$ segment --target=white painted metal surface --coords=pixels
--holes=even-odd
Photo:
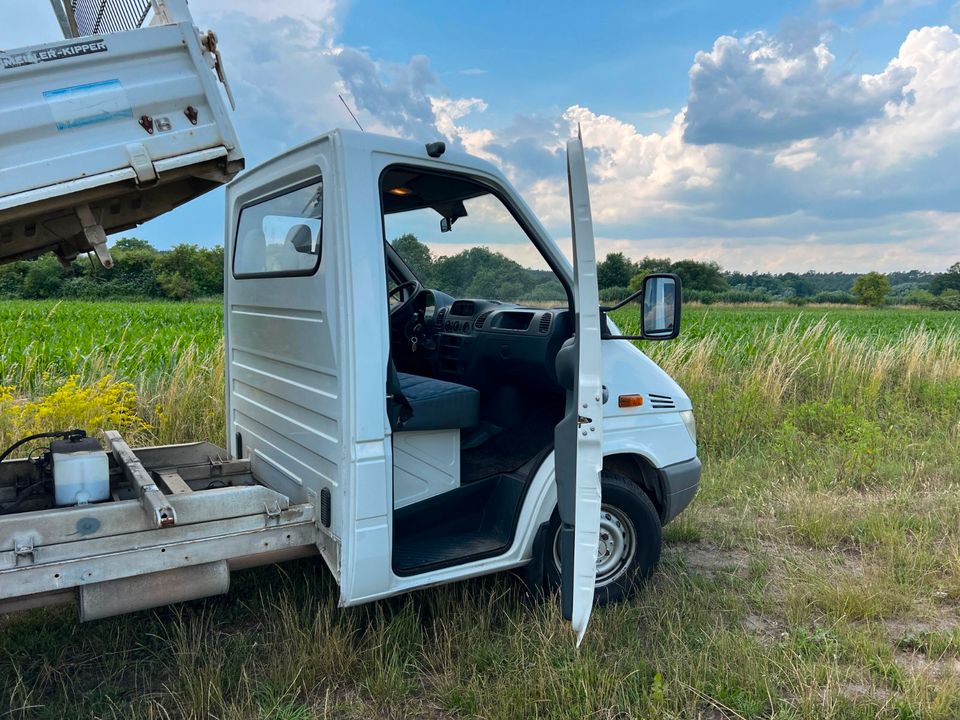
[[[393,434],[393,483],[394,495],[393,508],[397,509],[455,489],[460,486],[460,430],[454,429],[416,432],[398,432]]]
[[[342,397],[340,425],[343,445],[334,500],[333,519],[340,550],[341,604],[351,606],[415,589],[518,567],[530,561],[536,530],[549,519],[557,503],[553,455],[548,456],[534,477],[523,502],[512,547],[499,556],[411,576],[396,576],[391,567],[393,485],[391,435],[385,409],[386,363],[389,334],[378,178],[386,167],[399,163],[449,172],[463,172],[498,189],[543,244],[544,251],[571,283],[574,269],[526,203],[497,168],[485,161],[451,149],[438,159],[428,157],[422,145],[403,140],[338,129],[294,149],[245,174],[228,188],[228,200],[241,193],[248,199],[265,196],[283,186],[283,178],[312,159],[324,164],[324,241],[319,273],[312,279],[293,279],[298,289],[263,291],[264,304],[277,306],[304,295],[323,296],[335,350],[318,349],[318,358],[336,354],[338,387]],[[602,406],[603,424],[602,454],[633,454],[658,467],[693,458],[697,453],[677,411],[691,408],[689,399],[669,376],[632,344],[621,341],[602,341],[602,378],[612,399]],[[618,393],[669,393],[676,403],[676,410],[622,409],[617,406]],[[263,477],[272,486],[282,490],[292,484],[274,471]],[[228,276],[227,314],[232,306],[231,288],[247,283]],[[234,356],[233,341],[228,334],[228,357]]]
[[[342,241],[338,235],[337,184],[333,179],[331,141],[325,140],[287,153],[256,169],[229,186],[227,193],[228,215],[225,242],[225,298],[227,442],[232,454],[249,458],[256,478],[298,502],[309,502],[319,507],[322,492],[330,493],[330,527],[318,523],[320,531],[339,541],[342,532],[346,490],[342,481],[350,435],[343,429],[346,393],[343,312]],[[267,253],[280,252],[269,233],[281,217],[303,220],[319,231],[318,256],[308,256],[315,271],[294,269],[292,275],[268,269]],[[264,264],[264,275],[235,278],[234,254],[244,253],[237,269],[253,269],[258,242]],[[332,563],[331,570],[339,577],[340,568]]]
[[[579,416],[577,423],[574,543],[574,556],[572,564],[564,559],[563,572],[572,571],[572,615],[570,619],[579,644],[582,640],[592,611],[597,568],[596,561],[599,536],[600,502],[600,473],[603,463],[603,410],[602,387],[603,383],[600,335],[600,316],[595,248],[584,153],[581,138],[567,141],[567,163],[573,239],[576,317],[575,326],[578,376],[576,380],[576,410]],[[565,578],[564,589],[569,587]]]

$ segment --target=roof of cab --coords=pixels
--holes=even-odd
[[[442,167],[468,169],[490,175],[497,178],[504,183],[508,182],[500,169],[489,162],[460,150],[448,146],[441,157],[433,158],[428,155],[426,145],[428,144],[380,134],[340,128],[336,128],[290,148],[246,171],[230,183],[231,187],[238,189],[261,173],[267,172],[290,156],[310,147],[328,140],[339,146],[347,153],[359,151],[371,154],[377,152],[391,154]]]

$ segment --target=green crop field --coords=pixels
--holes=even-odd
[[[203,354],[218,350],[222,332],[222,308],[220,303],[4,301],[0,305],[0,384],[14,385],[28,393],[43,392],[70,374],[78,374],[90,381],[108,373],[122,379],[149,384],[172,370],[186,348],[193,346]],[[781,329],[792,323],[803,330],[819,323],[835,326],[847,336],[872,338],[879,343],[890,343],[905,331],[926,330],[939,334],[960,331],[959,314],[904,308],[875,311],[844,307],[814,307],[799,309],[782,306],[691,306],[683,311],[683,342],[692,342],[715,334],[724,345],[733,345],[756,335],[759,330]],[[637,325],[637,311],[622,310],[614,315],[625,331]]]
[[[127,380],[145,382],[172,370],[184,348],[192,344],[204,352],[211,352],[222,339],[222,306],[218,303],[183,303],[145,302],[141,303],[26,301],[1,301],[0,306],[0,384],[14,385],[30,393],[40,392],[68,375],[79,374],[89,380],[108,373]]]
[[[552,599],[537,604],[510,575],[460,583],[354,609],[337,609],[336,587],[319,560],[238,573],[229,596],[80,626],[72,609],[50,609],[0,617],[0,718],[710,718],[928,718],[953,720],[960,710],[960,314],[889,308],[686,307],[683,334],[677,341],[642,346],[684,386],[694,401],[704,470],[702,490],[689,510],[666,529],[662,566],[635,600],[596,611],[582,647],[577,651]],[[84,424],[93,432],[111,417],[140,443],[223,437],[221,310],[218,304],[129,304],[0,302],[0,446],[40,421]],[[636,315],[622,310],[615,317],[623,329],[635,327]]]

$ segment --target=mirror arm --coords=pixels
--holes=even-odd
[[[604,313],[611,312],[617,310],[638,298],[642,295],[644,288],[642,287],[614,306],[600,306],[600,311]]]
[[[641,288],[619,303],[613,306],[600,306],[602,324],[601,335],[601,340],[637,340],[660,341],[673,339],[678,336],[680,328],[682,305],[682,286],[681,279],[674,274],[662,273],[652,273],[645,278]],[[647,281],[653,277],[671,277],[676,284],[673,331],[666,336],[647,335],[644,331],[642,317],[641,319],[639,335],[612,335],[609,328],[607,314],[626,305],[645,293]]]
[[[652,339],[641,335],[613,335],[610,331],[606,310],[601,307],[601,340],[650,340]]]

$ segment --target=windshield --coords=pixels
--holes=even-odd
[[[386,171],[382,180],[385,236],[410,269],[425,287],[438,289],[454,297],[492,299],[523,304],[550,306],[566,306],[566,291],[523,227],[499,197],[484,186],[464,177],[412,171],[405,168]]]

